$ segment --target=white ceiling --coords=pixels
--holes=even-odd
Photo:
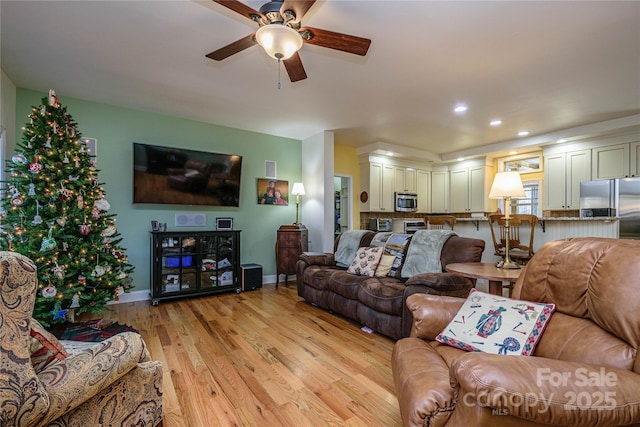
[[[282,67],[282,89],[277,89],[279,66],[256,45],[217,63],[204,55],[257,30],[257,24],[212,1],[169,0],[141,1],[0,1],[1,67],[17,87],[46,91],[52,87],[59,94],[129,108],[181,117],[301,140],[325,130],[334,131],[336,143],[358,147],[391,147],[414,156],[443,160],[513,146],[537,144],[567,133],[557,131],[567,129],[583,133],[609,132],[612,127],[640,126],[640,1],[420,1],[318,0],[303,18],[304,25],[370,38],[373,42],[366,58],[306,44],[299,53],[309,79],[291,84]],[[457,102],[468,103],[468,112],[458,116],[451,111]],[[517,131],[530,130],[532,138],[518,140]],[[494,117],[504,120],[500,128],[488,126]],[[264,1],[245,1],[256,10]]]

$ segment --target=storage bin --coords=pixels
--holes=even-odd
[[[178,268],[180,265],[180,257],[176,256],[177,257],[167,257],[166,260],[166,267],[171,268]],[[191,255],[183,255],[182,258],[182,267],[190,267],[192,266],[193,258]]]

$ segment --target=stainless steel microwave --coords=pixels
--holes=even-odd
[[[413,212],[417,211],[418,207],[418,197],[416,193],[405,193],[395,192],[394,195],[394,210],[400,212]]]

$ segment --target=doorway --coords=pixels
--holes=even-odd
[[[353,228],[353,222],[351,205],[352,205],[351,195],[352,193],[352,177],[344,175],[334,175],[334,225],[335,237],[345,231]]]

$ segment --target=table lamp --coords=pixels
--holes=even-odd
[[[520,265],[510,259],[509,251],[510,249],[510,202],[511,198],[522,198],[526,197],[522,181],[519,172],[498,172],[495,177],[490,191],[489,198],[494,199],[505,199],[505,259],[497,264],[497,267],[505,269],[516,269],[521,268]]]
[[[295,225],[299,225],[300,223],[298,219],[299,207],[299,196],[301,195],[305,195],[305,191],[303,183],[299,182],[295,182],[293,185],[291,194],[296,196],[296,218]]]

